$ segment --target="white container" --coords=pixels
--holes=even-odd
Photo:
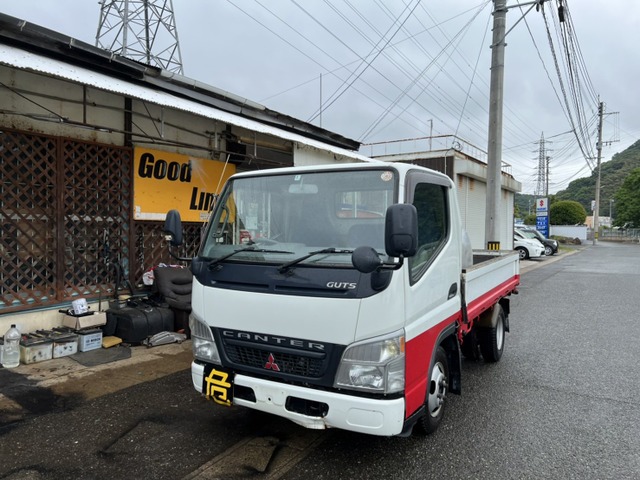
[[[88,304],[85,298],[81,298],[72,301],[72,310],[73,314],[77,315],[81,315],[87,313],[89,309]]]
[[[9,330],[4,334],[4,345],[2,359],[2,364],[4,368],[14,368],[20,365],[20,343],[21,335],[15,324],[12,324]]]
[[[78,339],[77,335],[73,334],[62,334],[58,335],[52,335],[51,338],[53,341],[53,358],[58,358],[68,356],[77,353],[78,349]]]
[[[84,352],[97,349],[102,347],[102,329],[91,329],[89,330],[81,330],[76,332],[78,335],[78,349],[80,352]]]
[[[36,337],[30,335],[26,335],[21,341],[20,348],[20,358],[23,364],[30,364],[44,361],[52,359],[53,353],[53,344],[52,340],[46,338]]]

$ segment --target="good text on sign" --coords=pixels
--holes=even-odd
[[[138,220],[164,220],[167,210],[178,209],[186,222],[197,222],[205,220],[211,207],[218,185],[222,186],[228,177],[235,173],[235,166],[218,161],[139,147],[134,149],[134,217]]]

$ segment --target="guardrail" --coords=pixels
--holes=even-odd
[[[605,229],[601,230],[600,237],[602,239],[608,239],[624,241],[626,240],[631,241],[640,241],[640,229],[636,228],[637,229]]]

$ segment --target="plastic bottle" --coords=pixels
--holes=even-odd
[[[18,366],[20,362],[20,341],[21,335],[15,324],[12,324],[10,329],[4,334],[4,347],[2,359],[2,364],[4,368],[13,368]]]

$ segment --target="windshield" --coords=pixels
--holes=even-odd
[[[199,255],[217,261],[285,264],[297,260],[296,265],[328,265],[351,266],[351,256],[345,252],[364,245],[372,246],[384,255],[384,225],[386,208],[396,201],[396,173],[385,168],[377,170],[346,170],[270,176],[235,178],[226,187],[212,215],[208,231]],[[297,259],[312,252],[317,253],[301,260]]]
[[[521,234],[523,238],[534,239],[536,238],[536,236],[534,232],[528,230],[518,229],[517,232]]]

